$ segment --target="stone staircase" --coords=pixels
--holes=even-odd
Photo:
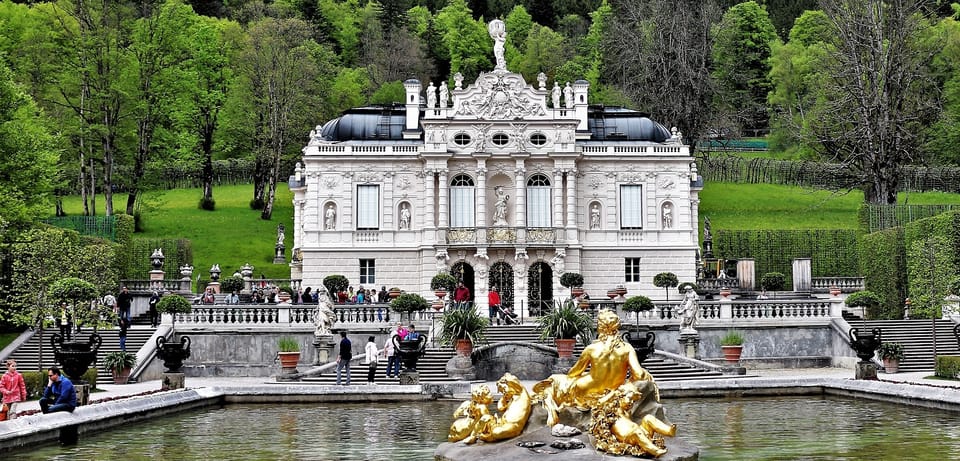
[[[36,371],[41,369],[41,365],[38,360],[40,345],[39,335],[36,334],[14,351],[9,358],[16,360],[20,371]],[[149,317],[144,321],[136,318],[132,319],[134,325],[127,331],[126,348],[127,352],[134,354],[142,347],[153,334],[155,330],[149,326]],[[110,330],[101,330],[97,332],[102,337],[102,343],[98,353],[98,359],[111,352],[119,351],[119,328],[114,328]],[[42,348],[42,370],[56,364],[50,341],[52,335],[59,332],[56,328],[44,330]],[[101,369],[98,374],[97,384],[113,384],[112,374],[108,370]],[[92,332],[92,329],[84,329],[77,338],[82,341],[87,340]]]
[[[935,367],[935,359],[933,355],[933,322],[929,319],[919,319],[917,320],[892,320],[857,322],[850,322],[851,327],[857,328],[859,332],[865,330],[870,331],[875,328],[881,328],[882,342],[898,342],[904,346],[904,359],[900,361],[899,370],[903,372],[920,371],[932,373]],[[960,355],[957,338],[953,334],[954,322],[947,320],[936,320],[936,342],[938,355]]]
[[[689,365],[677,363],[671,360],[653,356],[643,362],[643,367],[649,371],[657,381],[675,381],[679,380],[724,378],[724,375],[716,371],[700,369]],[[452,347],[438,347],[428,343],[425,356],[420,359],[417,366],[421,382],[451,382],[445,370],[446,363],[455,355]],[[516,341],[547,344],[539,339],[539,332],[534,324],[523,324],[519,325],[493,325],[485,332],[488,343]],[[351,384],[366,384],[367,366],[354,363],[351,367]],[[399,383],[399,378],[389,378],[385,376],[386,365],[382,362],[378,367],[375,381],[378,385]],[[305,382],[336,384],[336,372],[304,379]],[[582,351],[584,346],[578,343],[573,354],[577,357]]]

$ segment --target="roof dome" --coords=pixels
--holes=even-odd
[[[600,141],[640,141],[663,142],[671,137],[670,131],[662,125],[652,120],[642,113],[634,110],[612,106],[590,106],[588,110],[588,129],[592,134],[591,140]]]
[[[387,106],[383,107],[366,107],[350,109],[341,116],[331,120],[324,124],[321,130],[321,138],[326,141],[375,140],[402,140],[405,123],[405,113],[402,107]]]

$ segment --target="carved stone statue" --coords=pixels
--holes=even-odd
[[[324,230],[336,230],[336,211],[331,203],[327,208],[325,212]]]
[[[283,224],[282,223],[278,225],[277,232],[277,246],[282,246],[284,245],[285,233],[285,228]]]
[[[439,104],[441,108],[448,108],[449,90],[446,81],[441,83],[439,90]]]
[[[705,217],[704,219],[703,240],[705,241],[712,240],[711,227],[710,221],[709,217]]]
[[[662,229],[671,229],[673,226],[673,214],[672,207],[670,203],[665,203],[662,208]]]
[[[437,97],[436,88],[431,80],[426,90],[427,108],[434,108],[437,103]]]
[[[498,19],[494,19],[488,26],[488,31],[491,37],[494,41],[494,54],[496,62],[495,70],[506,70],[506,66],[504,54],[506,33],[504,22]]]
[[[697,334],[696,328],[699,322],[699,311],[698,294],[694,291],[692,287],[688,285],[685,291],[684,297],[678,308],[678,312],[680,316],[680,334]]]
[[[601,229],[601,215],[600,210],[598,205],[594,204],[591,210],[590,223],[590,229]]]
[[[571,86],[570,82],[567,82],[563,90],[565,107],[569,109],[574,108],[574,101],[573,90]]]
[[[508,224],[506,218],[508,202],[510,196],[503,191],[503,186],[495,186],[495,193],[497,197],[495,204],[494,222],[493,223],[494,226],[507,226]]]
[[[411,213],[407,205],[403,204],[400,211],[400,221],[399,225],[401,230],[410,230],[410,225]]]
[[[314,312],[313,318],[315,325],[315,330],[314,335],[317,337],[328,335],[332,335],[332,327],[335,322],[335,314],[333,308],[333,303],[325,287],[322,285],[317,289],[317,293],[319,301],[317,307]]]
[[[554,86],[552,90],[551,101],[552,99],[552,107],[556,109],[561,108],[561,90],[557,82],[555,80]]]

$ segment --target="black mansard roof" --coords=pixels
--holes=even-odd
[[[350,109],[340,117],[329,121],[321,128],[321,137],[327,141],[393,141],[402,140],[405,123],[405,110],[403,106],[375,106]],[[588,130],[592,133],[591,140],[598,141],[639,141],[664,142],[672,135],[666,127],[650,119],[644,113],[620,107],[595,105],[588,108]]]

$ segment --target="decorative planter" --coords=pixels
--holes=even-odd
[[[293,352],[278,352],[278,355],[283,373],[295,373],[297,370],[297,365],[299,361],[301,353],[298,351]]]
[[[131,368],[125,368],[121,370],[112,370],[113,383],[119,385],[124,384],[128,384],[129,376],[131,372]]]
[[[735,364],[739,363],[742,352],[742,345],[736,345],[734,346],[721,346],[722,353],[727,363],[731,363]]]
[[[401,292],[401,290],[391,290],[387,293],[390,298],[391,299],[395,299],[400,296]]]
[[[891,374],[898,373],[899,369],[899,360],[891,358],[884,358],[882,360],[884,367],[885,373]]]
[[[607,291],[607,295],[611,300],[615,298],[619,295],[617,290],[616,289],[612,289]]]
[[[438,289],[440,290],[435,290],[435,295],[440,299],[444,299],[447,294],[446,290]]]
[[[576,341],[575,339],[555,339],[555,343],[557,348],[558,356],[560,358],[572,358],[573,353]]]
[[[725,287],[724,287],[720,289],[720,295],[725,298],[729,296],[731,294],[731,290],[729,288]]]
[[[654,352],[654,348],[656,336],[653,332],[648,331],[645,335],[641,336],[641,332],[628,332],[623,333],[622,337],[633,346],[637,354],[638,361],[641,363]]]
[[[434,310],[438,311],[442,310],[444,306],[444,301],[441,299],[437,299],[439,300],[434,300],[431,305]]]
[[[417,340],[400,340],[398,336],[393,336],[394,345],[399,355],[404,368],[403,371],[416,371],[416,366],[419,359],[425,352],[426,344],[426,337],[421,334]]]
[[[627,292],[627,290],[624,285],[618,285],[615,289],[618,296],[624,296]]]
[[[291,299],[291,295],[285,291],[281,291],[277,294],[279,302],[284,303],[288,303]]]
[[[878,328],[873,329],[869,334],[860,334],[856,328],[851,328],[848,333],[851,342],[850,345],[856,352],[857,356],[864,362],[870,362],[872,359],[876,350],[881,345],[881,330]]]
[[[457,356],[466,357],[470,357],[473,347],[471,339],[456,339],[455,342],[455,348]]]
[[[585,290],[581,287],[572,287],[571,289],[571,293],[572,297],[579,297],[583,295]]]
[[[584,299],[583,299],[579,302],[578,307],[584,310],[586,310],[590,309],[590,304],[588,300]]]
[[[839,287],[835,286],[831,286],[829,289],[829,294],[830,292],[831,296],[836,297],[840,295],[841,291]]]
[[[55,359],[60,365],[66,375],[75,383],[81,383],[83,375],[96,360],[97,351],[102,343],[102,338],[96,334],[91,334],[87,342],[75,341],[64,341],[62,337],[58,334],[54,334],[51,338],[51,345],[53,349]]]
[[[190,340],[188,336],[181,336],[179,343],[167,342],[163,336],[157,338],[157,356],[164,361],[164,365],[167,373],[175,373],[179,371],[183,364],[183,360],[191,356],[190,345]]]

